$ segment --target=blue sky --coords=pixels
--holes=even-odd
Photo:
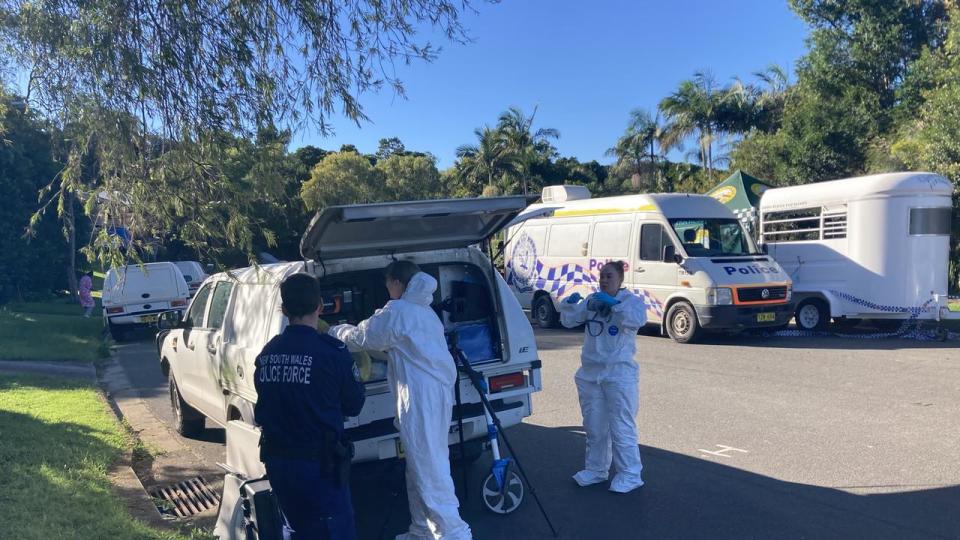
[[[796,60],[805,53],[806,27],[789,9],[786,0],[617,0],[506,0],[499,4],[475,3],[478,13],[464,18],[474,42],[463,45],[439,42],[445,47],[436,62],[399,65],[397,73],[406,86],[407,99],[396,96],[389,90],[364,95],[362,102],[371,121],[358,127],[343,117],[334,118],[335,135],[325,138],[308,129],[294,136],[292,148],[308,144],[336,150],[344,143],[355,144],[361,152],[375,152],[379,138],[398,136],[409,150],[428,151],[437,156],[441,170],[453,164],[456,146],[474,142],[473,128],[486,124],[494,125],[498,114],[513,104],[529,113],[538,106],[535,127],[558,128],[562,137],[554,143],[562,155],[610,163],[604,153],[624,131],[630,110],[642,106],[653,112],[658,101],[697,70],[710,70],[722,84],[739,75],[743,79],[775,62],[793,72]]]

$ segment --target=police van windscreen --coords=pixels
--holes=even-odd
[[[759,250],[747,236],[741,224],[737,219],[729,218],[681,218],[668,220],[680,240],[687,255],[691,257],[744,256],[759,254]]]

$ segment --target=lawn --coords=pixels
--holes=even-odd
[[[103,339],[103,324],[98,307],[90,318],[84,318],[80,307],[76,304],[70,304],[59,301],[20,303],[7,304],[0,309],[0,342],[3,346],[0,350],[0,360],[72,361],[91,362],[107,356],[109,351]]]
[[[133,443],[94,387],[85,382],[34,376],[0,376],[0,468],[0,537],[43,540],[54,538],[180,539],[184,537],[176,533],[154,529],[128,515],[112,488],[107,476],[108,468]]]

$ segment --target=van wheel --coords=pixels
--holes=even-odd
[[[112,339],[116,342],[122,342],[126,337],[127,333],[125,329],[120,326],[109,323],[109,332]]]
[[[557,328],[559,321],[559,316],[549,296],[545,294],[536,299],[533,306],[533,316],[538,325],[542,328]]]
[[[169,379],[169,392],[171,405],[174,415],[175,428],[178,433],[185,437],[195,437],[203,432],[205,425],[205,420],[204,416],[189,405],[183,400],[179,392],[175,379],[171,376]]]
[[[681,301],[672,305],[668,311],[666,319],[666,329],[669,336],[675,341],[679,343],[691,343],[697,340],[701,332],[701,327],[699,323],[693,306],[687,302]]]
[[[811,298],[800,303],[796,309],[794,318],[798,329],[806,331],[819,331],[825,329],[830,320],[830,316],[827,304],[822,300],[815,298]]]

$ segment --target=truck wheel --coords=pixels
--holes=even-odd
[[[830,321],[830,316],[827,304],[822,300],[815,298],[811,298],[800,303],[796,309],[794,318],[798,329],[806,331],[819,331],[824,329]]]
[[[538,297],[535,301],[533,307],[533,315],[536,322],[542,328],[557,328],[559,321],[559,316],[555,308],[549,295],[544,294]]]
[[[691,343],[697,340],[701,332],[701,328],[697,318],[696,313],[692,305],[684,301],[674,303],[667,312],[666,323],[666,329],[669,336],[675,341],[679,343]]]
[[[180,395],[175,379],[171,375],[169,378],[169,390],[171,406],[174,414],[175,428],[178,433],[185,437],[194,437],[200,434],[204,430],[205,424],[205,417],[185,402]]]
[[[109,332],[112,339],[116,342],[122,342],[126,337],[127,333],[125,329],[118,325],[112,324],[114,323],[109,323]]]

